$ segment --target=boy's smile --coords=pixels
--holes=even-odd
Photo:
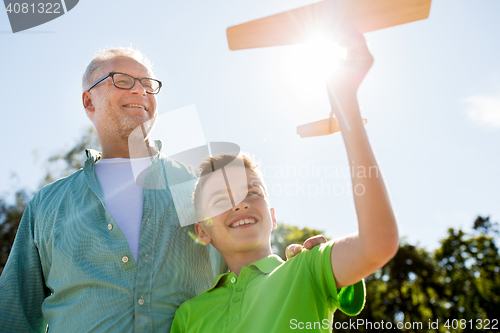
[[[232,228],[249,226],[254,224],[258,221],[253,216],[249,215],[247,216],[242,216],[235,218],[233,222],[230,223],[230,227]]]

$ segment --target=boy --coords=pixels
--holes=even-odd
[[[200,241],[205,244],[211,243],[221,253],[231,272],[218,276],[213,287],[206,292],[186,302],[177,310],[171,332],[284,332],[302,329],[324,332],[330,332],[333,326],[333,313],[337,308],[349,315],[355,315],[360,312],[364,304],[364,287],[362,279],[381,267],[396,254],[398,246],[398,233],[395,219],[383,181],[379,173],[374,177],[367,177],[365,173],[351,175],[358,221],[359,232],[300,253],[285,263],[271,253],[270,233],[276,226],[275,211],[270,206],[264,184],[255,165],[249,158],[240,156],[235,159],[243,162],[247,180],[244,188],[227,186],[228,180],[237,178],[241,171],[238,167],[230,165],[235,156],[221,155],[201,165],[201,176],[194,195],[195,205],[202,218],[208,216],[212,217],[194,225]],[[348,56],[344,67],[329,84],[337,96],[329,95],[333,105],[341,104],[344,111],[334,108],[342,132],[348,155],[354,170],[379,170],[362,123],[356,96],[357,90],[373,61],[362,35],[353,31],[346,35]],[[242,192],[246,194],[242,200],[235,200]]]

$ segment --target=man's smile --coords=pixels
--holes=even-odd
[[[146,111],[147,111],[146,107],[144,105],[140,104],[133,103],[129,103],[129,104],[122,105],[125,107],[136,108],[140,108]]]

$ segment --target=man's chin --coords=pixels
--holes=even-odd
[[[142,117],[137,116],[133,117],[128,117],[123,123],[123,129],[126,130],[130,139],[144,141],[148,137],[152,130],[156,122],[156,117],[152,119],[148,117]]]
[[[132,130],[139,127],[143,127],[146,129],[152,129],[156,121],[156,119],[151,119],[150,120],[149,115],[136,115],[132,116],[125,116],[122,123],[128,128],[131,128]]]

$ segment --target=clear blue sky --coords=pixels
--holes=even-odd
[[[156,75],[165,83],[159,97],[159,111],[161,115],[188,105],[196,105],[206,140],[234,142],[261,161],[279,222],[324,230],[328,237],[342,236],[357,229],[348,177],[342,176],[349,166],[340,134],[301,140],[296,134],[296,125],[328,117],[329,105],[323,81],[319,79],[305,45],[287,46],[229,52],[225,32],[227,27],[314,2],[301,0],[183,1],[82,0],[74,9],[57,19],[21,33],[12,34],[6,12],[0,12],[1,74],[0,89],[2,108],[0,115],[3,162],[0,167],[0,193],[10,193],[20,187],[36,189],[43,175],[42,165],[35,163],[33,152],[37,151],[41,162],[54,153],[71,147],[90,123],[81,106],[81,75],[95,52],[105,47],[132,46],[140,49],[153,61]],[[401,235],[428,248],[436,248],[449,227],[469,229],[478,214],[500,221],[500,178],[497,174],[500,163],[500,46],[498,42],[500,1],[434,0],[429,19],[371,33],[365,35],[375,61],[358,94],[363,116],[369,120],[366,128],[391,196],[398,219]],[[18,180],[9,178],[14,172]]]

